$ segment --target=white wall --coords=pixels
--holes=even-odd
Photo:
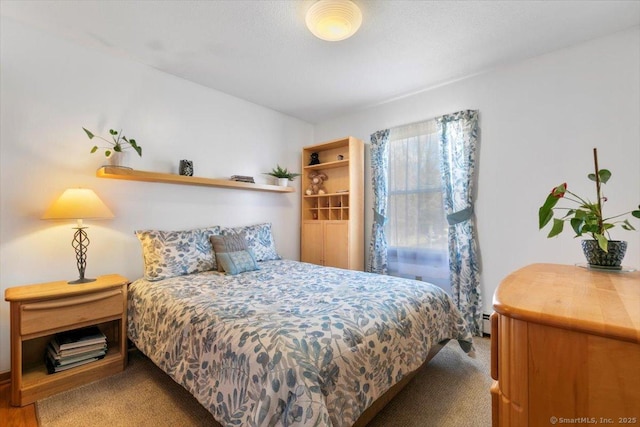
[[[44,34],[3,18],[0,26],[1,88],[0,157],[0,288],[76,277],[71,225],[39,220],[44,210],[66,187],[81,186],[93,188],[117,215],[113,220],[90,223],[87,276],[116,272],[133,279],[141,275],[142,265],[139,246],[132,232],[140,228],[180,229],[218,224],[229,226],[272,221],[279,252],[286,258],[299,258],[299,189],[307,184],[295,181],[296,193],[284,194],[98,179],[93,175],[103,159],[87,152],[92,144],[83,134],[81,126],[105,135],[110,127],[121,127],[144,147],[144,157],[131,160],[136,169],[175,172],[180,158],[194,159],[196,175],[221,178],[235,173],[248,174],[267,182],[260,173],[279,163],[297,171],[302,146],[350,135],[369,141],[369,135],[377,130],[464,109],[480,109],[481,140],[478,199],[476,205],[480,244],[485,312],[489,312],[494,288],[507,273],[532,262],[576,263],[583,260],[578,243],[568,233],[550,241],[537,228],[537,210],[550,188],[566,180],[578,193],[591,195],[593,189],[585,177],[592,169],[591,148],[599,147],[601,167],[612,169],[613,177],[607,187],[608,213],[631,209],[640,202],[640,27],[586,43],[313,126],[273,111],[157,71],[134,62],[110,57]],[[9,303],[0,302],[0,373],[9,369]],[[625,264],[640,267],[640,233],[616,232],[613,236],[630,241]],[[371,209],[367,208],[366,244],[370,233]],[[370,192],[365,200],[370,207]]]
[[[572,191],[593,199],[596,191],[586,175],[593,171],[592,148],[598,147],[600,168],[609,168],[614,175],[604,189],[609,200],[605,206],[605,215],[620,213],[636,208],[640,202],[640,28],[636,28],[535,58],[336,119],[315,126],[315,136],[318,142],[350,134],[369,142],[371,133],[377,130],[422,120],[465,109],[479,109],[481,136],[479,162],[479,183],[476,213],[483,271],[481,280],[485,313],[490,313],[493,294],[498,284],[508,273],[527,264],[540,262],[570,264],[584,261],[579,242],[567,231],[556,239],[546,239],[546,233],[538,231],[537,211],[552,187],[566,181]],[[624,265],[640,267],[640,232],[632,233],[616,228],[611,237],[630,242]],[[366,242],[369,242],[372,217],[369,166],[367,162],[366,227]],[[631,218],[636,227],[640,229],[640,221]]]
[[[267,221],[272,223],[278,251],[286,258],[299,259],[299,180],[295,181],[296,193],[277,193],[98,179],[94,172],[103,162],[101,155],[88,153],[92,143],[83,133],[81,126],[106,136],[110,127],[123,128],[125,135],[135,138],[143,147],[143,158],[131,158],[131,166],[137,169],[176,173],[179,159],[193,159],[197,176],[227,177],[233,174],[253,175],[257,182],[269,182],[265,173],[278,163],[298,172],[300,161],[300,146],[313,144],[313,128],[310,124],[160,72],[135,62],[108,56],[36,31],[3,17],[1,24],[1,38],[0,231],[0,285],[3,295],[6,288],[24,284],[77,278],[75,255],[71,245],[73,224],[39,220],[45,209],[66,187],[91,187],[116,214],[114,220],[90,222],[87,277],[116,272],[134,280],[142,274],[140,246],[132,231],[143,228],[184,229],[218,224],[232,226]],[[9,370],[9,303],[2,301],[0,305],[0,372]]]

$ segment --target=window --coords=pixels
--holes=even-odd
[[[433,283],[450,292],[448,252],[448,227],[443,208],[439,145],[435,119],[423,122],[391,129],[389,136],[389,163],[388,220],[385,227],[388,245],[387,251],[389,274],[397,276],[421,280]]]

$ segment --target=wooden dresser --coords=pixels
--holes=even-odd
[[[492,357],[491,374],[494,380],[491,390],[492,400],[493,426],[545,426],[557,424],[585,425],[598,424],[640,424],[640,272],[600,272],[575,266],[548,264],[534,264],[515,271],[502,281],[494,296],[494,312],[491,318]]]

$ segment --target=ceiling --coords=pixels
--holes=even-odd
[[[508,64],[640,25],[640,1],[562,1],[444,1],[354,0],[363,12],[363,23],[358,33],[342,42],[328,42],[315,38],[304,26],[304,13],[315,0],[119,1],[23,1],[1,0],[0,13],[15,20],[108,53],[141,62],[159,70],[313,123],[321,122],[344,113],[369,107]]]

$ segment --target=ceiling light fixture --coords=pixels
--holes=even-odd
[[[338,41],[346,39],[352,36],[360,28],[362,21],[362,14],[358,6],[350,0],[319,0],[310,7],[306,14],[306,24],[310,31],[317,37],[323,40],[330,41]]]

